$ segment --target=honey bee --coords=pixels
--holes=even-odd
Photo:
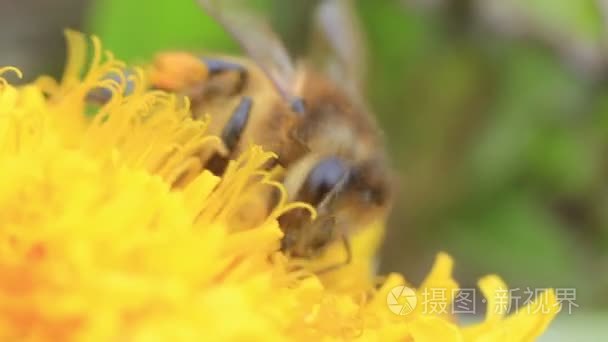
[[[319,255],[333,242],[342,240],[346,249],[345,263],[350,262],[351,255],[348,237],[355,229],[386,216],[391,204],[391,174],[380,129],[361,96],[364,79],[365,52],[361,33],[349,0],[321,0],[315,10],[315,41],[310,58],[294,63],[281,41],[265,22],[248,9],[230,7],[230,1],[198,0],[204,10],[218,22],[240,45],[247,57],[234,57],[212,54],[200,56],[186,52],[167,52],[158,54],[152,65],[151,82],[158,88],[184,94],[190,97],[194,114],[211,113],[210,131],[223,139],[227,153],[216,155],[205,167],[220,175],[228,160],[237,156],[252,142],[278,154],[277,163],[286,170],[281,179],[291,200],[308,202],[316,208],[318,216],[313,222],[306,210],[292,210],[279,218],[284,234],[281,249],[292,256],[309,258]]]

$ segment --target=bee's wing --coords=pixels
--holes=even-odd
[[[295,68],[285,47],[280,39],[265,20],[255,14],[255,10],[248,4],[252,0],[198,0],[199,4],[205,9],[207,13],[220,23],[223,27],[239,44],[247,55],[264,71],[283,97],[292,98],[291,90],[295,76]]]
[[[313,35],[310,49],[311,59],[319,66],[332,78],[358,94],[361,90],[364,84],[366,76],[367,52],[364,35],[353,4],[353,0],[321,0],[316,9]]]

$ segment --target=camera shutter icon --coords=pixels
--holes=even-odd
[[[410,313],[415,309],[417,302],[417,298],[416,294],[414,290],[408,287],[404,286],[398,286],[393,288],[388,292],[387,297],[387,305],[389,309],[395,314],[400,315],[406,315]]]

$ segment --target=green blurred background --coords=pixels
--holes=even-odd
[[[456,275],[464,287],[472,287],[481,275],[498,272],[511,287],[565,287],[577,289],[577,303],[584,309],[608,309],[608,62],[605,37],[607,29],[601,0],[443,0],[355,1],[366,32],[370,55],[368,97],[386,131],[389,147],[400,178],[400,197],[392,218],[382,257],[382,271],[401,271],[415,283],[423,278],[438,251],[447,251],[456,259]],[[63,62],[62,28],[69,25],[98,35],[117,56],[132,62],[146,61],[158,50],[179,48],[238,52],[238,48],[192,0],[141,0],[57,1],[30,0],[1,2],[0,64],[20,65],[31,76],[39,72],[58,73]],[[261,3],[290,48],[301,55],[305,50],[310,10],[315,1],[278,0]]]

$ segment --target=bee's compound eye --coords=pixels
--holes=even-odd
[[[346,163],[335,157],[330,157],[319,162],[309,173],[304,190],[307,195],[305,199],[317,204],[323,200],[329,194],[334,190],[340,190],[336,187],[341,187],[349,176],[350,170]]]

